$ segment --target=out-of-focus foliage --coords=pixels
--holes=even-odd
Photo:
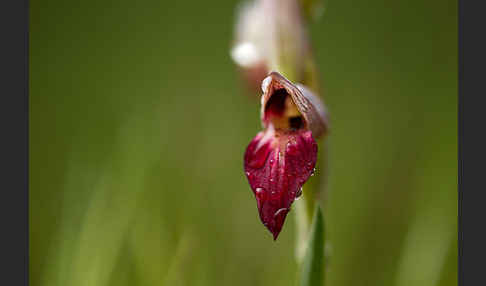
[[[237,1],[80,1],[31,1],[30,64],[30,275],[31,285],[55,286],[80,285],[295,285],[298,273],[294,257],[295,221],[289,219],[276,243],[258,220],[254,199],[242,169],[242,158],[245,147],[260,128],[258,102],[247,97],[229,55]],[[311,24],[311,37],[331,118],[329,191],[324,214],[326,237],[330,244],[326,286],[382,285],[447,286],[456,284],[456,201],[457,168],[456,163],[457,17],[455,1],[343,1],[326,1],[326,12],[320,20]]]

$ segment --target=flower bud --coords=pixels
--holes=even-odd
[[[289,77],[299,82],[304,81],[305,65],[310,54],[308,39],[301,13],[301,8],[297,0],[256,0],[252,2],[245,2],[239,9],[239,16],[235,28],[235,41],[231,51],[231,57],[241,70],[245,79],[251,88],[255,91],[270,70],[279,70]]]

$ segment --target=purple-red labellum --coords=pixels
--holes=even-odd
[[[317,145],[310,130],[281,130],[270,127],[259,133],[251,142],[245,151],[244,162],[245,173],[256,198],[260,219],[273,235],[274,241],[278,237],[292,204],[297,197],[301,195],[301,189],[303,185],[313,173],[317,157]]]

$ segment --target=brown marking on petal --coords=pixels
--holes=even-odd
[[[299,196],[303,185],[313,173],[317,157],[317,145],[311,131],[302,129],[289,131],[276,130],[271,126],[256,136],[247,147],[244,158],[244,166],[247,177],[255,196],[261,221],[270,231],[273,235],[275,241],[281,230],[287,215],[295,198]]]
[[[303,123],[300,127],[306,129],[311,130],[313,135],[317,138],[328,132],[328,119],[324,105],[320,99],[309,90],[303,86],[298,84],[294,84],[277,72],[272,72],[262,81],[262,86],[263,96],[262,94],[261,116],[262,124],[267,128],[271,122],[277,128],[283,129],[290,128],[285,122],[290,125],[290,117],[303,116]],[[276,107],[274,101],[281,102],[287,103]],[[276,114],[282,116],[276,121]],[[284,101],[281,96],[286,96]],[[279,109],[280,113],[274,111]]]

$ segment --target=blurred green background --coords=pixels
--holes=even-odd
[[[297,267],[294,257],[295,226],[292,213],[276,243],[258,219],[256,204],[242,169],[243,151],[260,128],[258,102],[249,97],[229,56],[237,1],[169,1],[31,0],[30,34],[30,285],[295,285]],[[326,286],[385,285],[443,286],[456,285],[457,253],[457,151],[457,5],[456,1],[328,0],[324,16],[310,26],[314,49],[325,93],[324,98],[331,115],[329,194],[325,209],[326,235],[330,243],[330,258],[326,275]]]

